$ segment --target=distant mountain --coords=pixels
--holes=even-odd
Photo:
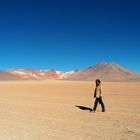
[[[32,69],[9,69],[11,70],[7,70],[7,72],[15,76],[23,79],[32,80],[42,80],[55,79],[59,79],[59,74],[54,70],[45,70],[47,71]]]
[[[14,75],[4,71],[0,71],[0,80],[5,81],[9,80],[7,81],[12,80],[23,80],[23,79],[16,76],[14,76]]]
[[[47,80],[61,79],[62,80],[74,80],[89,81],[94,80],[98,78],[102,80],[103,81],[140,81],[140,74],[137,74],[117,64],[113,63],[107,63],[103,62],[101,63],[96,64],[98,65],[88,67],[87,69],[82,70],[78,70],[78,69],[68,72],[64,72],[53,70],[41,70],[29,68],[30,69],[11,69],[4,71],[0,71],[0,80],[6,79],[7,80]]]
[[[129,70],[122,67],[117,64],[113,63],[99,63],[95,66],[92,66],[82,71],[78,72],[72,74],[67,77],[67,80],[88,80],[86,81],[94,80],[98,78],[104,81],[126,81],[132,79],[137,79],[140,75],[137,74]]]
[[[79,70],[75,70],[68,72],[64,72],[52,70],[39,70],[33,69],[29,68],[31,69],[12,69],[5,71],[15,76],[23,79],[32,80],[47,80],[52,79],[50,80],[60,79],[64,79],[68,77],[70,75],[77,72],[81,72]]]

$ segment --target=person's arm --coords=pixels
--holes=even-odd
[[[94,98],[96,98],[96,89],[95,87],[94,94]]]
[[[100,96],[103,97],[103,86],[101,84],[100,89]]]

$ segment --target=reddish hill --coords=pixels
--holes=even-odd
[[[55,70],[47,70],[47,71],[32,69],[10,69],[12,70],[7,70],[7,72],[15,76],[23,79],[32,80],[42,80],[55,79],[59,79],[59,77]]]

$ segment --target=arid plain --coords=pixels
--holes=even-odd
[[[103,98],[106,108],[106,112],[102,113],[99,105],[96,113],[92,113],[88,110],[84,110],[75,106],[81,106],[87,108],[92,108],[94,99],[93,98],[93,91],[95,86],[94,82],[56,81],[26,81],[8,82],[0,82],[0,140],[95,140],[140,140],[140,82],[107,82],[103,83],[104,91],[104,98]]]

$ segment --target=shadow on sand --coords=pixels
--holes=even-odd
[[[74,107],[80,108],[78,109],[85,110],[92,111],[92,108],[87,107],[83,106],[74,105],[76,106]]]

